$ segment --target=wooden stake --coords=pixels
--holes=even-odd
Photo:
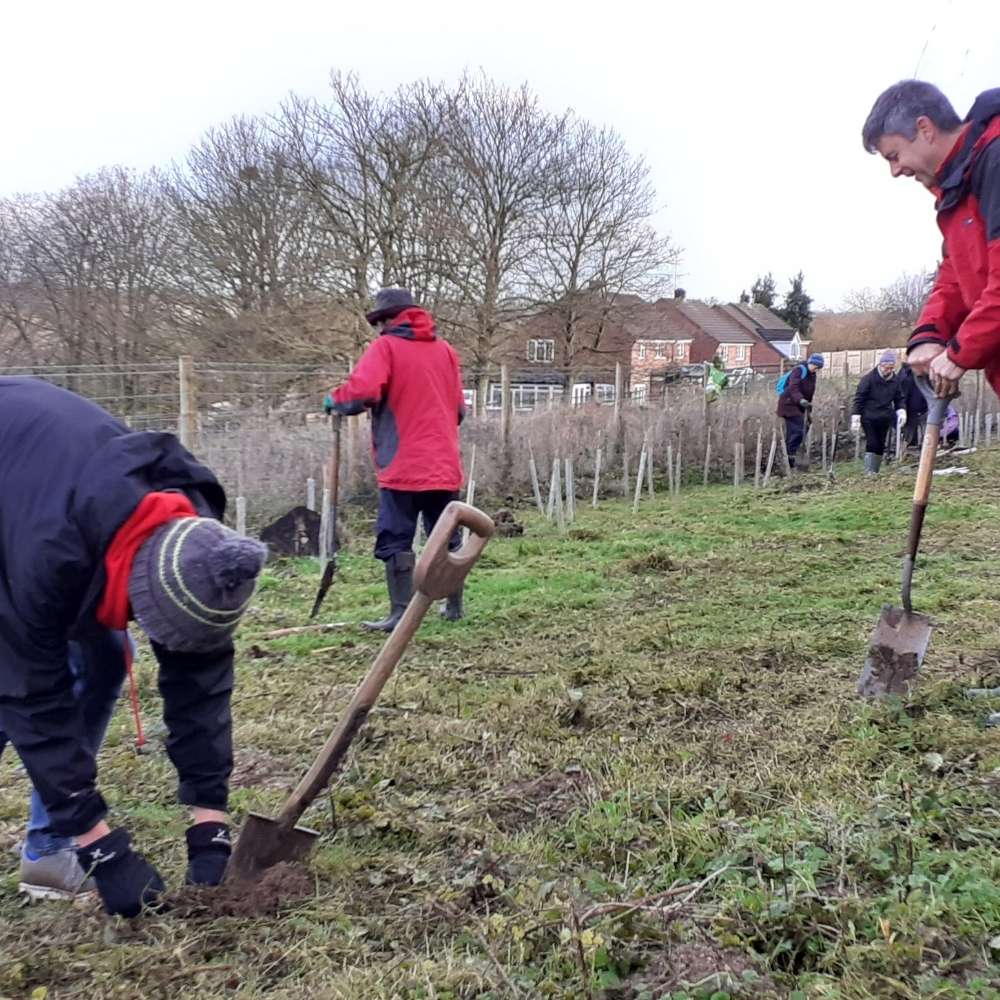
[[[306,505],[309,510],[316,511],[316,480],[312,477],[308,477],[306,483]]]
[[[711,444],[711,426],[706,428],[706,443],[703,472],[703,485],[707,486],[709,480],[709,476],[711,456],[712,449]]]
[[[566,504],[566,518],[568,523],[573,523],[575,520],[575,485],[573,473],[573,460],[567,457],[564,462]]]
[[[761,486],[766,489],[772,472],[777,446],[777,429],[773,427],[768,457],[766,467]]]
[[[246,498],[239,495],[236,499],[236,531],[241,535],[246,535],[246,521],[247,505]]]
[[[560,460],[556,458],[553,464],[553,482],[555,493],[555,511],[557,523],[560,532],[564,532],[566,525],[561,478]]]
[[[672,496],[676,492],[674,475],[675,476],[672,444],[668,443],[667,448],[667,472],[668,494]]]
[[[602,447],[599,445],[596,452],[595,461],[595,467],[592,506],[595,509],[598,505],[599,490],[602,456]]]
[[[644,444],[640,453],[633,504],[633,513],[637,512],[642,491],[646,460],[646,448]]]
[[[321,517],[319,537],[319,544],[320,548],[319,557],[321,573],[325,570],[328,554],[330,550],[328,543],[331,498],[329,488],[324,488],[322,494]],[[328,481],[324,475],[324,482]]]
[[[559,458],[557,456],[553,458],[552,470],[550,478],[550,487],[547,505],[546,516],[551,520],[555,513],[556,501],[556,497],[559,487]]]
[[[647,446],[646,477],[647,481],[649,498],[654,499],[653,466],[653,455],[651,446]]]
[[[762,450],[763,439],[762,436],[762,423],[758,421],[758,427],[756,439],[756,447],[754,471],[754,488],[757,489],[760,487],[761,476]]]
[[[531,447],[529,441],[529,469],[534,497],[540,513],[545,517],[546,511],[541,496],[537,468]]]

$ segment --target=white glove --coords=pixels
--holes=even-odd
[[[907,415],[906,410],[901,408],[896,411],[897,424],[900,429],[905,426],[907,419]]]
[[[859,414],[853,414],[851,420],[850,429],[852,433],[856,432],[860,429],[861,423],[861,418]]]

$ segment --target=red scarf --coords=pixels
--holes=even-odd
[[[127,627],[130,612],[128,589],[129,577],[135,556],[142,544],[163,524],[179,518],[196,517],[197,513],[190,501],[182,492],[153,492],[146,495],[116,533],[105,555],[106,584],[96,612],[97,621],[108,629],[123,630]]]

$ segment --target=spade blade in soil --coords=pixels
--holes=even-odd
[[[931,620],[928,616],[885,605],[870,640],[867,658],[858,685],[858,694],[867,698],[876,698],[891,695],[907,696],[916,681],[917,673],[926,653],[933,628]]]
[[[235,848],[227,869],[227,879],[232,880],[253,880],[260,872],[281,862],[301,861],[309,854],[319,836],[319,832],[299,826],[284,830],[276,820],[250,812],[246,817],[237,839]]]

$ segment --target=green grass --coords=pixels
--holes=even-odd
[[[692,488],[678,500],[646,501],[635,517],[623,502],[584,507],[565,536],[527,511],[525,538],[492,541],[469,583],[465,622],[427,620],[353,748],[346,768],[306,817],[324,835],[309,865],[315,894],[261,919],[153,917],[129,924],[108,922],[91,910],[17,904],[14,856],[0,882],[0,996],[132,997],[569,998],[780,996],[802,998],[1000,998],[1000,731],[981,727],[991,703],[966,700],[965,687],[1000,685],[997,585],[1000,580],[1000,461],[979,454],[968,478],[936,481],[914,584],[915,604],[939,620],[918,691],[907,704],[864,705],[853,695],[868,636],[883,603],[896,602],[913,478],[891,472],[872,485],[849,475],[830,485],[814,474],[798,492]],[[304,623],[319,578],[313,563],[272,567],[241,635],[235,712],[239,778],[233,809],[273,812],[320,745],[378,650],[378,640],[353,626],[331,633],[265,640],[269,629]],[[174,885],[182,878],[184,815],[172,802],[175,780],[165,755],[133,756],[128,715],[120,712],[101,760],[102,785],[116,815]],[[355,622],[383,611],[381,575],[364,536],[355,538],[322,614],[325,621]],[[27,787],[11,753],[0,762],[0,845],[13,845],[21,832]],[[147,721],[157,710],[152,665],[144,659],[140,676]],[[605,905],[651,897],[676,885],[692,887],[645,909]]]

